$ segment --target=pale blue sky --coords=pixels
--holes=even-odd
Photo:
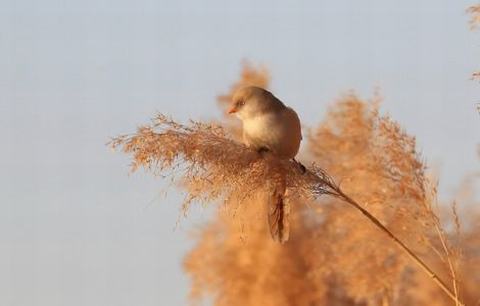
[[[419,146],[428,161],[440,167],[442,178],[442,195],[450,196],[463,175],[480,167],[475,152],[479,138],[480,118],[473,105],[480,100],[480,85],[468,80],[470,73],[479,66],[480,35],[468,30],[465,10],[473,1],[430,0],[426,1],[234,1],[120,1],[116,0],[54,1],[0,0],[0,127],[4,136],[0,160],[0,305],[25,306],[185,305],[189,281],[181,272],[182,257],[192,244],[187,238],[188,231],[207,219],[208,213],[198,209],[174,231],[182,195],[174,191],[166,199],[159,196],[165,183],[141,172],[128,177],[128,158],[103,146],[110,136],[133,131],[137,125],[146,122],[157,110],[179,119],[209,119],[219,115],[215,105],[215,96],[226,89],[238,76],[242,58],[270,67],[273,78],[273,92],[297,110],[304,123],[312,125],[319,121],[328,105],[343,92],[354,89],[364,97],[370,97],[378,85],[385,99],[382,107],[418,138]]]

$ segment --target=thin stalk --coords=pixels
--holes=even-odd
[[[458,292],[456,275],[454,267],[450,257],[450,254],[449,249],[444,238],[443,231],[442,232],[438,224],[436,222],[435,226],[438,235],[443,247],[446,254],[448,264],[452,278],[454,293],[457,298],[459,296]],[[456,306],[459,305],[456,301]]]
[[[338,197],[358,210],[365,216],[375,225],[382,231],[386,234],[408,255],[429,277],[433,279],[436,284],[457,304],[463,306],[465,305],[458,299],[455,293],[451,291],[448,287],[432,269],[428,267],[426,263],[420,258],[407,246],[398,238],[376,218],[366,210],[362,207],[354,200],[344,193],[339,187],[335,186],[329,186],[336,191]]]

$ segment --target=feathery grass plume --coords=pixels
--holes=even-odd
[[[182,172],[183,183],[189,186],[189,196],[184,204],[185,209],[190,202],[195,200],[208,202],[217,200],[225,196],[234,197],[238,200],[242,197],[247,197],[251,194],[244,191],[254,192],[259,186],[263,186],[264,179],[272,168],[267,166],[267,160],[259,158],[257,153],[226,137],[223,129],[217,126],[193,122],[188,126],[177,123],[160,114],[153,121],[151,125],[140,127],[135,135],[118,137],[112,141],[112,147],[122,146],[124,152],[133,154],[132,171],[142,167],[158,174],[167,169],[175,169]]]
[[[334,106],[326,120],[310,137],[310,149],[311,153],[320,166],[335,177],[342,178],[342,188],[352,197],[365,205],[366,209],[374,215],[392,232],[418,254],[420,254],[432,265],[434,260],[424,255],[437,254],[442,261],[452,262],[449,245],[433,207],[436,197],[436,187],[429,182],[425,174],[424,166],[415,150],[415,138],[408,136],[390,117],[380,116],[378,112],[378,101],[369,104],[361,101],[353,95],[347,95]],[[325,234],[335,248],[351,249],[364,237],[370,237],[368,241],[362,243],[363,254],[371,254],[377,252],[386,255],[391,264],[396,262],[399,273],[411,263],[404,263],[393,245],[382,243],[385,237],[374,228],[364,226],[360,216],[349,211],[338,210],[340,202],[332,206],[334,219],[341,220],[333,226],[331,233]],[[349,273],[344,275],[350,279],[369,279],[370,271],[381,270],[382,261],[377,262],[378,266],[371,266],[375,262],[359,256],[347,263],[341,261],[338,268],[353,265]],[[361,286],[354,284],[351,289],[353,294],[362,294]],[[376,283],[366,283],[362,290],[371,292]],[[335,234],[340,223],[344,223],[343,227],[343,235],[339,237]],[[442,275],[441,279],[449,279],[448,275]],[[456,271],[452,270],[449,274],[454,276]],[[384,288],[389,293],[391,288]]]
[[[461,217],[461,230],[460,223],[457,218],[453,220],[452,225],[456,230],[454,242],[462,247],[459,255],[462,260],[459,266],[459,272],[462,281],[460,286],[465,296],[465,301],[466,305],[480,305],[480,296],[478,284],[480,284],[480,198],[476,197],[480,186],[480,172],[476,171],[465,177],[461,184],[457,195],[455,198],[460,205],[457,206],[464,209],[459,211],[455,215]]]
[[[276,247],[263,234],[265,225],[257,224],[259,232],[249,231],[246,241],[237,239],[245,229],[231,230],[235,227],[231,219],[220,218],[213,224],[217,231],[210,231],[208,226],[197,248],[186,258],[186,268],[193,278],[192,291],[197,298],[202,293],[222,296],[215,305],[252,305],[258,302],[265,305],[283,305],[277,300],[290,296],[289,291],[300,292],[302,299],[293,305],[305,305],[304,301],[318,305],[329,304],[340,301],[376,302],[397,299],[407,285],[399,286],[412,269],[393,244],[385,243],[385,235],[374,228],[365,229],[365,220],[345,205],[326,205],[321,214],[314,214],[314,202],[296,202],[292,205],[294,217],[292,239],[282,250],[269,250]],[[366,172],[379,171],[378,177],[385,176],[385,172],[396,180],[405,182],[398,193],[395,187],[389,188],[396,191],[394,206],[407,194],[418,200],[426,197],[422,178],[424,166],[416,160],[418,156],[414,153],[414,141],[403,136],[397,126],[386,119],[374,126],[376,111],[365,112],[368,105],[351,96],[343,105],[349,105],[353,110],[342,113],[332,113],[327,121],[332,122],[335,126],[328,130],[332,134],[342,126],[351,128],[342,132],[342,136],[350,139],[319,138],[310,143],[325,145],[318,150],[325,155],[316,159],[320,166],[330,159],[332,165],[347,163],[338,177],[357,175],[350,169],[361,169],[366,166],[366,162],[356,149],[380,136],[399,145],[391,148],[391,156],[383,156],[382,149],[389,146],[389,142],[375,143],[377,154],[372,154]],[[238,267],[238,252],[245,252],[254,258],[259,250],[257,245],[263,245],[261,251],[270,254],[269,262],[276,262],[284,258],[292,258],[287,264],[270,266],[265,270],[263,261],[253,262],[248,266]],[[417,227],[429,228],[427,224],[412,221],[408,217],[408,207],[399,207],[391,217],[404,231],[405,236],[415,233]],[[365,192],[380,190],[376,198],[372,199],[371,204],[378,204],[387,199],[381,195],[388,191],[383,188],[375,188],[377,182],[367,177],[356,185]],[[287,277],[286,288],[270,284],[281,280],[281,272],[271,271],[289,269],[300,267],[307,270],[300,270],[295,273],[299,278]],[[271,297],[264,301],[265,295],[258,295],[251,291],[251,287],[258,288],[263,292],[271,287],[275,288],[271,295],[279,295],[275,300]],[[384,159],[383,166],[390,162],[395,153],[399,156],[392,166],[375,170],[375,161]],[[432,213],[412,204],[417,220],[423,213],[428,216]],[[244,289],[241,295],[230,292],[232,283]],[[398,166],[403,166],[405,172],[414,172],[409,179],[398,172]],[[369,249],[362,253],[370,237],[378,237]],[[214,277],[218,285],[208,288],[204,286]],[[402,161],[402,152],[410,153],[408,161]],[[301,289],[302,285],[317,289],[307,292]],[[426,242],[416,241],[415,243],[427,250]],[[388,211],[389,207],[385,205],[378,212]],[[354,269],[358,277],[348,277]],[[248,207],[260,207],[260,202]],[[350,224],[356,227],[346,232]],[[366,258],[375,254],[378,259]],[[349,251],[339,252],[343,246]],[[339,237],[339,231],[348,237]],[[245,280],[240,276],[250,274]],[[338,265],[331,264],[337,258]],[[218,272],[210,267],[219,267]],[[199,254],[210,254],[207,258]],[[404,301],[407,294],[401,294]],[[360,157],[352,160],[352,155]],[[408,179],[415,183],[407,184]],[[416,225],[407,227],[408,223]]]
[[[480,24],[480,4],[470,6],[467,10],[467,13],[470,14],[470,18],[471,17],[469,22],[471,29],[476,29]]]
[[[472,30],[477,29],[480,24],[480,4],[476,4],[478,5],[474,5],[470,6],[467,10],[467,13],[470,14],[470,20],[469,22],[471,31]],[[474,80],[480,80],[480,71],[475,71],[474,73],[473,71],[471,78]]]
[[[455,259],[447,236],[441,226],[434,208],[436,189],[426,178],[424,166],[416,152],[414,138],[409,136],[390,118],[378,114],[378,103],[366,103],[349,94],[333,105],[326,119],[309,137],[308,153],[315,164],[303,175],[295,163],[279,160],[269,155],[262,157],[233,139],[237,134],[231,124],[217,125],[192,122],[185,126],[160,115],[149,125],[139,128],[136,134],[115,138],[111,144],[133,155],[133,169],[143,167],[158,174],[173,168],[188,195],[184,204],[185,212],[192,201],[224,203],[213,221],[197,234],[198,244],[187,256],[184,265],[192,280],[191,296],[194,301],[206,296],[212,297],[215,305],[380,305],[451,305],[451,301],[429,278],[427,282],[422,271],[399,251],[398,244],[419,264],[424,262],[415,255],[419,254],[436,270],[441,271],[440,279],[456,281]],[[274,243],[268,234],[266,196],[285,182],[287,191],[286,200],[290,207],[291,239],[284,245]],[[255,69],[250,67],[249,78],[263,81],[267,88],[268,78],[255,78]],[[421,266],[438,282],[440,278],[426,266]],[[327,172],[341,182],[340,187],[336,185]],[[447,290],[454,299],[460,293]],[[359,209],[371,222],[358,213]],[[386,239],[386,232],[393,240]],[[326,194],[334,197],[318,197]]]

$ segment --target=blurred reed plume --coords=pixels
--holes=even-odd
[[[469,13],[471,17],[469,22],[470,24],[471,29],[473,29],[477,28],[480,24],[480,4],[476,4],[478,5],[474,5],[470,6],[467,10],[467,13]]]
[[[469,22],[471,31],[472,30],[474,30],[478,28],[480,24],[480,4],[470,6],[467,10],[467,12],[470,16],[470,20]],[[480,80],[480,71],[476,71],[472,73],[472,79],[475,80]]]
[[[347,94],[333,104],[322,122],[310,132],[303,159],[311,162],[305,175],[294,162],[280,160],[268,155],[263,157],[239,143],[240,129],[237,123],[226,118],[216,123],[203,123],[192,121],[188,124],[180,124],[162,115],[156,116],[151,124],[139,128],[136,134],[113,138],[112,146],[132,155],[133,171],[141,167],[160,175],[169,171],[189,194],[182,206],[185,213],[193,202],[221,204],[213,220],[196,233],[197,244],[185,258],[184,266],[192,281],[191,290],[192,303],[209,296],[216,306],[257,305],[462,305],[475,305],[480,297],[477,286],[480,280],[479,240],[480,220],[478,212],[470,212],[468,226],[461,228],[456,209],[449,212],[437,205],[436,182],[425,173],[425,166],[417,152],[415,141],[394,120],[379,113],[380,98],[365,102],[352,94]],[[289,241],[283,245],[273,242],[268,233],[266,198],[280,184],[286,184],[291,232]],[[239,80],[227,94],[218,97],[219,105],[223,108],[236,88],[246,85],[269,86],[269,75],[265,69],[246,64]],[[443,225],[439,215],[451,217]]]

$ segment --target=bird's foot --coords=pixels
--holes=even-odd
[[[306,168],[303,164],[299,162],[294,158],[293,157],[293,161],[298,165],[300,169],[302,174],[305,174],[307,169]]]

